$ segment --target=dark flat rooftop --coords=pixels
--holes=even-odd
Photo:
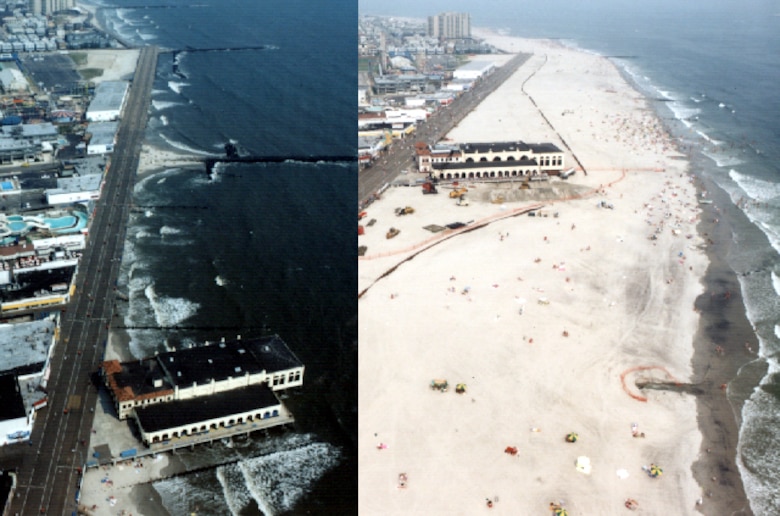
[[[536,167],[538,162],[534,159],[528,159],[524,160],[485,161],[461,162],[447,162],[433,163],[432,167],[437,170],[465,170],[483,168],[505,169],[511,167]]]
[[[557,146],[551,143],[529,144],[520,141],[515,142],[500,142],[478,143],[466,143],[461,145],[461,149],[465,152],[472,153],[470,152],[485,153],[492,152],[496,153],[501,152],[522,151],[545,152],[562,152]]]
[[[3,421],[25,417],[26,413],[24,405],[15,374],[8,374],[0,375],[0,421]]]
[[[204,346],[158,354],[157,359],[159,364],[167,372],[171,382],[183,387],[188,387],[195,383],[199,385],[209,383],[212,379],[219,381],[232,377],[236,377],[263,372],[271,373],[296,367],[303,365],[280,337],[276,336],[214,343]]]
[[[207,420],[221,418],[235,414],[262,409],[280,404],[280,402],[266,384],[260,384],[238,389],[230,390],[222,393],[185,400],[157,404],[135,409],[140,426],[147,432],[152,432],[175,427],[198,424]]]
[[[213,343],[203,346],[162,353],[154,357],[122,363],[121,370],[112,374],[118,390],[132,390],[132,397],[136,398],[149,394],[172,390],[177,386],[184,388],[194,384],[204,385],[213,381],[223,381],[230,377],[235,378],[263,372],[269,373],[304,366],[278,335],[273,336]],[[155,387],[155,380],[161,385]]]

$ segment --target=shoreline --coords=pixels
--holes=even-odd
[[[733,400],[721,386],[735,379],[741,367],[755,359],[759,345],[740,295],[738,300],[731,297],[727,307],[714,306],[711,293],[720,292],[739,293],[741,288],[735,273],[724,257],[732,241],[731,229],[719,224],[719,207],[723,202],[713,205],[702,209],[702,218],[696,229],[701,238],[711,239],[711,245],[705,246],[708,263],[707,269],[701,280],[705,290],[696,300],[695,307],[701,318],[693,339],[692,365],[694,370],[694,383],[703,382],[710,390],[709,394],[699,394],[696,398],[697,416],[702,437],[701,456],[691,466],[696,480],[711,502],[732,514],[753,515],[737,463],[740,411],[747,398]],[[611,62],[626,83],[644,98],[671,136],[677,138],[675,129],[670,124],[680,123],[666,105],[653,106],[655,99],[642,89],[633,76],[622,66],[607,56],[600,56]],[[714,184],[704,187],[704,179],[693,169],[692,173],[696,177],[697,199],[708,192],[713,192],[719,188]],[[590,51],[561,41],[559,45],[579,52]],[[730,340],[724,339],[720,327],[728,323]],[[694,161],[690,150],[682,151],[689,163]],[[725,358],[714,351],[717,344],[724,349]],[[660,113],[668,110],[671,122],[667,122]]]
[[[564,134],[561,137],[565,137],[572,149],[586,166],[589,174],[587,181],[580,175],[576,181],[587,183],[589,180],[594,191],[603,191],[607,197],[626,206],[637,206],[633,213],[639,213],[640,209],[647,209],[647,204],[637,204],[636,194],[626,188],[631,188],[626,184],[640,180],[631,176],[641,176],[645,178],[646,188],[652,192],[653,185],[658,185],[661,197],[655,196],[652,199],[655,204],[659,199],[670,206],[673,201],[682,203],[678,222],[689,221],[691,230],[693,233],[698,225],[698,218],[702,211],[696,201],[698,193],[692,184],[695,183],[690,172],[690,164],[684,157],[677,155],[676,144],[672,139],[667,144],[663,138],[670,138],[668,131],[665,137],[659,136],[644,142],[646,148],[656,148],[655,153],[645,151],[645,161],[623,159],[624,162],[635,161],[636,165],[633,166],[615,163],[621,144],[623,149],[632,144],[628,141],[615,141],[609,128],[602,127],[605,123],[620,123],[621,131],[644,128],[654,125],[641,115],[642,109],[650,111],[649,103],[652,100],[641,94],[625,77],[619,77],[630,91],[627,91],[619,85],[614,88],[618,90],[615,94],[616,98],[625,99],[621,105],[626,106],[618,118],[604,100],[598,101],[593,98],[607,99],[610,95],[604,95],[604,92],[612,93],[612,81],[607,86],[600,86],[601,75],[595,79],[585,77],[587,84],[581,87],[587,88],[595,84],[601,91],[589,92],[593,94],[587,97],[588,104],[574,105],[567,111],[565,105],[557,108],[563,110],[563,115],[550,110],[551,105],[554,110],[557,103],[553,93],[547,94],[543,89],[559,86],[550,82],[549,61],[560,68],[559,72],[564,81],[576,79],[576,70],[568,70],[566,58],[560,55],[578,52],[562,45],[557,46],[545,41],[520,40],[516,38],[496,38],[506,43],[514,43],[512,47],[515,51],[528,52],[522,47],[533,46],[537,51],[530,64],[524,65],[526,75],[529,69],[534,68],[532,76],[543,70],[540,78],[535,78],[531,82],[529,77],[525,80],[529,81],[530,93],[526,89],[525,81],[522,92],[526,96],[533,95],[534,105],[539,105],[539,113],[523,104],[522,100],[517,100],[518,92],[509,96],[510,86],[506,86],[504,93],[500,89],[489,97],[451,133],[452,139],[457,141],[499,141],[500,137],[494,137],[493,134],[516,134],[519,130],[523,131],[521,134],[530,135],[521,137],[525,142],[554,141],[559,127]],[[493,244],[487,242],[492,239],[487,234],[492,234],[493,229],[498,229],[501,234],[502,229],[515,228],[512,233],[514,239],[515,231],[521,232],[522,238],[528,240],[528,232],[537,233],[527,226],[540,224],[538,217],[532,224],[526,219],[514,217],[492,222],[487,227],[470,232],[470,234],[463,234],[416,254],[413,261],[404,260],[409,257],[410,249],[414,250],[414,235],[403,241],[400,240],[406,233],[415,231],[414,227],[401,226],[405,221],[398,221],[401,235],[395,239],[400,241],[397,243],[385,244],[378,240],[364,239],[363,242],[372,242],[368,245],[368,256],[360,260],[359,287],[364,292],[360,302],[364,304],[360,313],[378,311],[378,314],[370,313],[361,324],[361,342],[365,351],[361,354],[361,377],[366,378],[366,372],[376,379],[374,381],[381,383],[382,379],[388,377],[388,374],[382,371],[376,371],[376,368],[366,364],[379,358],[384,368],[394,369],[396,362],[392,361],[392,356],[388,357],[384,348],[388,340],[377,328],[383,328],[383,331],[396,333],[380,321],[389,319],[402,326],[405,320],[419,320],[393,305],[412,303],[414,307],[420,305],[413,300],[421,296],[431,300],[428,304],[432,305],[427,312],[435,318],[450,319],[449,315],[438,310],[429,311],[438,305],[438,298],[434,291],[423,295],[424,290],[420,287],[406,283],[414,276],[413,282],[435,282],[438,270],[445,267],[454,267],[445,269],[450,272],[460,272],[451,278],[459,277],[463,274],[464,259],[454,259],[452,254],[457,249],[485,248],[486,257],[490,257],[492,273],[505,268],[497,254],[500,252],[498,248],[492,252]],[[422,456],[431,461],[443,463],[438,464],[441,468],[446,460],[433,453],[435,457],[430,457],[431,453],[427,448],[420,449],[413,442],[407,442],[401,429],[408,426],[396,418],[389,419],[376,413],[376,410],[370,405],[380,404],[385,411],[392,413],[398,410],[390,399],[369,386],[367,389],[361,381],[361,400],[373,399],[373,403],[361,401],[360,415],[366,414],[366,418],[361,418],[364,423],[372,426],[372,429],[361,431],[361,508],[368,512],[381,507],[391,512],[402,512],[425,506],[420,504],[419,496],[431,497],[438,503],[458,503],[462,501],[465,507],[481,499],[472,494],[467,501],[462,493],[449,491],[445,496],[446,488],[439,489],[419,477],[428,465],[423,463]],[[703,417],[692,418],[688,414],[697,412],[694,407],[702,405],[699,395],[691,396],[680,392],[680,399],[669,398],[666,390],[656,395],[655,390],[649,391],[646,388],[641,394],[648,398],[647,407],[639,407],[623,400],[620,396],[615,396],[614,387],[600,386],[599,394],[604,400],[602,404],[609,400],[611,413],[623,413],[626,410],[645,413],[645,417],[642,418],[642,428],[648,428],[648,435],[652,435],[652,445],[650,441],[641,441],[642,455],[646,457],[662,455],[665,463],[674,470],[673,477],[667,480],[677,484],[678,493],[686,493],[679,500],[657,500],[655,495],[651,495],[650,493],[661,493],[652,487],[649,493],[646,486],[642,488],[642,492],[633,497],[640,499],[642,509],[656,512],[670,509],[679,513],[686,513],[693,510],[706,510],[708,512],[714,508],[726,508],[725,496],[718,495],[702,500],[706,494],[708,486],[693,480],[692,465],[700,462],[706,466],[719,465],[713,454],[704,455],[708,445],[699,426],[707,425]],[[628,325],[640,329],[651,314],[659,320],[666,320],[668,326],[677,330],[676,334],[663,338],[671,338],[674,345],[671,350],[676,358],[667,357],[663,362],[670,367],[671,375],[680,379],[691,378],[692,385],[696,384],[696,375],[699,373],[694,341],[701,340],[694,337],[704,323],[704,319],[700,319],[699,310],[693,311],[695,301],[705,296],[705,271],[710,269],[704,250],[706,244],[702,242],[701,231],[688,235],[695,240],[688,243],[683,240],[681,244],[670,243],[664,239],[653,244],[668,250],[668,267],[676,267],[674,264],[677,260],[673,254],[678,245],[685,244],[685,255],[681,261],[687,267],[690,265],[693,276],[690,274],[672,273],[673,269],[667,269],[659,278],[654,267],[644,271],[624,261],[617,260],[614,264],[625,271],[623,278],[628,278],[630,284],[636,284],[636,287],[629,287],[628,290],[633,292],[633,295],[646,296],[648,305],[640,312],[634,312],[635,309],[629,309],[625,318],[618,318],[613,323],[616,326]],[[415,474],[415,483],[425,484],[414,488],[427,491],[422,496],[404,492],[402,497],[386,491],[374,484],[378,479],[377,462],[384,463],[389,460],[391,464],[401,459],[396,459],[396,453],[381,452],[383,455],[392,455],[390,458],[376,458],[376,451],[367,451],[372,441],[377,439],[386,439],[393,442],[388,446],[396,450],[401,446],[403,449],[398,453],[403,455],[408,462],[413,456],[417,458],[413,461],[420,470]],[[650,350],[651,354],[646,357],[652,359],[655,353],[657,359],[669,355],[670,349],[666,346],[657,348],[653,343],[642,340],[642,346],[647,349],[635,349],[632,346],[626,347],[622,344],[614,351],[598,347],[600,344],[583,336],[577,348],[592,349],[592,354],[598,354],[597,348],[609,354],[618,353],[614,358],[605,358],[605,364],[610,370],[631,365],[630,362],[637,363],[629,358],[639,352],[639,356]],[[407,328],[407,332],[402,337],[397,334],[393,346],[397,346],[397,354],[409,348],[396,343],[398,339],[436,342],[436,334],[442,332],[447,335],[447,346],[452,348],[450,351],[453,354],[463,353],[464,355],[471,353],[457,342],[459,339],[437,325],[435,319],[427,319],[417,323],[432,327],[419,331],[414,327]],[[574,507],[579,512],[599,513],[615,511],[604,504],[604,498],[613,497],[614,493],[601,492],[602,496],[597,494],[600,490],[592,485],[590,492],[579,492],[579,495],[567,494],[566,500],[575,498]],[[540,457],[533,449],[526,450],[527,445],[532,445],[532,440],[520,447],[521,458],[537,467],[537,475],[544,478],[551,476],[556,479],[562,473],[556,473],[539,461]],[[489,432],[479,428],[472,428],[470,425],[459,420],[450,425],[443,425],[443,430],[449,426],[456,425],[456,432],[472,431],[474,438],[470,445],[492,455],[493,452],[481,447],[480,439],[491,439]],[[496,503],[494,510],[504,505],[504,500],[508,500],[510,506],[506,507],[516,511],[519,507],[533,511],[544,500],[537,500],[532,506],[526,505],[533,494],[518,499],[515,493],[504,492],[501,496],[501,503]],[[571,217],[591,217],[581,210],[589,201],[565,201],[554,204],[554,209],[561,212],[562,217],[568,217],[571,210]],[[513,397],[525,400],[520,406],[524,407],[524,412],[534,412],[534,406],[537,410],[540,408],[538,398],[529,398],[520,394],[511,396],[490,390],[489,397],[504,399],[513,406],[518,403],[510,401]],[[427,363],[435,369],[440,360],[444,364],[457,361],[451,357],[440,357],[435,349],[418,350],[417,361]],[[619,72],[619,68],[609,60],[600,56],[584,56],[593,68],[584,72],[605,75],[611,77],[609,70],[603,71],[601,68],[604,62]],[[392,189],[383,196],[391,199],[380,201],[380,203],[394,202],[403,206],[401,199],[416,203],[418,206],[426,202],[406,194],[398,189]],[[497,351],[503,357],[504,362],[514,363],[516,354],[526,355],[525,346],[512,351],[505,349],[508,346],[498,342],[490,344],[498,346]],[[438,421],[445,416],[435,402],[419,401],[425,406],[426,418]],[[502,341],[507,338],[506,329],[495,335],[495,330],[483,325],[482,341]],[[557,314],[557,318],[577,319],[577,313],[583,309],[590,312],[585,305],[576,298],[569,299],[573,314]],[[556,357],[549,357],[543,351],[528,352],[534,356],[534,360],[528,360],[529,363],[534,363],[536,367],[544,368],[548,361]],[[658,296],[666,297],[675,307],[691,307],[691,313],[684,313],[685,310],[674,309],[681,313],[669,314],[663,303],[659,304]],[[539,322],[531,331],[541,333],[546,329],[543,326],[555,321],[541,314],[534,314]],[[595,444],[590,445],[598,447],[598,450],[592,450],[591,457],[596,457],[599,462],[613,454],[613,450],[608,450]],[[641,243],[642,237],[632,237],[633,243],[629,247],[636,250],[646,249],[642,253],[657,253],[660,251],[648,249],[646,243]],[[466,270],[469,277],[466,281],[473,284],[487,281],[475,269],[467,267]],[[406,396],[421,396],[422,393],[414,395],[410,394],[415,390],[394,384],[392,386],[384,385],[382,388],[399,391],[398,394],[406,394]],[[623,177],[618,178],[604,167],[595,165],[612,163],[624,169]],[[514,127],[511,122],[499,116],[511,111],[513,118],[521,118],[525,122],[525,128]],[[574,252],[567,259],[567,267],[570,260],[574,260],[573,269],[583,260],[591,269],[599,265],[585,258],[578,258]],[[590,401],[583,400],[575,413],[563,417],[570,420],[574,414],[577,420],[587,419],[587,414],[580,413]],[[504,428],[506,424],[503,419],[518,419],[505,414],[498,418],[490,418],[490,424],[498,428]],[[388,215],[377,206],[369,209],[369,218],[375,217],[382,222]],[[559,445],[548,442],[543,452],[550,458],[557,455]],[[614,437],[614,447],[623,449],[623,456],[630,456],[636,453],[631,448],[623,448],[620,437]],[[476,368],[478,363],[489,361],[489,357],[472,358],[473,364],[460,363],[460,368]],[[660,421],[663,418],[669,417],[668,423],[649,429],[647,417]],[[485,462],[473,457],[473,454],[465,451],[462,452],[475,460],[473,466],[482,473]],[[404,409],[404,419],[414,419],[416,411],[412,405]],[[469,301],[472,301],[472,293],[475,301],[477,296],[485,297],[487,294],[481,291],[477,294],[475,288],[467,290]],[[445,449],[453,449],[448,444],[451,438],[446,431],[439,445]],[[616,224],[615,231],[629,233],[626,228],[620,229],[627,222],[610,220],[609,224]],[[503,323],[502,314],[495,315],[495,324],[509,324],[513,326],[518,324],[513,322],[516,319],[516,315],[507,323]],[[498,377],[502,375],[503,364],[493,364],[492,375]],[[430,262],[428,276],[420,276],[421,262]],[[527,253],[517,248],[512,255],[514,260],[523,260]],[[478,190],[485,188],[484,185],[476,185],[476,189],[468,197],[474,199],[472,195],[482,195],[476,198],[484,200],[484,194]],[[545,281],[534,274],[526,278],[524,275],[521,281],[531,281],[538,284]],[[526,366],[519,369],[519,374],[537,378],[536,371],[528,371]],[[539,114],[552,121],[545,128],[544,124],[534,124]],[[588,138],[576,133],[584,130],[593,130],[592,141],[586,144]],[[549,263],[549,252],[538,249],[543,263]],[[584,280],[573,277],[575,288],[582,293],[583,287],[580,283]],[[505,470],[505,466],[494,466],[506,474],[517,476],[516,470]],[[406,371],[396,371],[391,377],[398,379],[400,376],[409,379]],[[666,335],[662,324],[655,328],[656,338],[661,334]],[[603,428],[595,434],[604,436],[612,432],[611,428]],[[557,93],[557,95],[568,100],[567,93],[576,94],[562,88],[562,91]],[[485,372],[483,369],[481,381],[473,377],[469,383],[483,384]],[[455,408],[450,401],[441,401],[460,413],[465,407]],[[625,250],[628,244],[629,236],[619,238]],[[659,288],[654,286],[665,277],[667,287]],[[654,179],[653,174],[663,175],[666,182],[660,185],[656,176]],[[558,410],[555,405],[544,405],[548,413]],[[378,296],[384,297],[389,294],[393,302],[379,301]],[[474,305],[473,316],[468,316],[470,320],[475,315],[478,315],[481,306]],[[633,335],[625,334],[621,338],[627,342],[636,338]],[[479,398],[472,399],[472,402],[485,403],[484,392]],[[455,323],[459,333],[467,333],[468,330]],[[561,228],[551,229],[554,241]],[[499,304],[488,309],[506,312]],[[444,309],[452,311],[456,309],[450,301]],[[593,127],[599,122],[599,117],[604,117],[601,128]],[[598,235],[591,230],[588,238],[598,239]],[[669,194],[667,190],[673,188],[672,196],[676,198],[665,200]],[[567,346],[563,347],[567,350],[562,353],[578,353]],[[681,447],[683,442],[694,448],[693,451]],[[579,238],[581,222],[576,222],[577,230],[575,231]],[[543,376],[536,381],[536,385],[546,383]],[[489,462],[501,464],[498,455]],[[437,509],[445,506],[430,505],[434,514]],[[479,134],[478,139],[473,139],[466,133]],[[628,304],[634,298],[630,295],[623,301]],[[676,190],[683,189],[687,192],[681,197]],[[556,286],[548,285],[544,291],[549,292]],[[371,360],[367,356],[370,349],[375,356]],[[604,183],[609,183],[607,187],[599,185],[599,177]],[[663,168],[665,172],[651,172],[650,170]],[[591,314],[592,320],[598,320],[599,314]],[[538,50],[542,49],[544,60],[540,59]],[[577,370],[576,366],[566,365],[567,372],[571,368]],[[637,171],[626,174],[625,169],[635,169]],[[517,380],[506,378],[507,385]],[[541,84],[534,91],[534,83],[538,81]],[[575,329],[578,335],[586,328]],[[382,270],[391,272],[390,275],[384,276]],[[501,125],[500,131],[490,126]],[[472,211],[468,216],[472,217],[475,209],[465,208]],[[582,221],[583,231],[589,226]],[[448,465],[457,472],[457,465]],[[394,247],[398,249],[394,252],[386,248]],[[531,312],[531,305],[526,305],[528,312]],[[480,338],[470,333],[471,339]],[[523,284],[511,288],[518,290]],[[413,365],[407,365],[410,369],[417,369]],[[674,437],[660,434],[668,433],[676,436]],[[595,436],[591,435],[588,438],[589,443]],[[559,221],[558,224],[569,224],[565,221]],[[612,372],[612,375],[619,373],[621,369]],[[568,393],[568,389],[559,387],[564,392]],[[416,422],[423,425],[426,423],[424,420]],[[409,482],[412,483],[412,473],[409,475]],[[633,479],[634,469],[629,469]],[[701,447],[702,454],[699,454],[697,448]],[[541,341],[545,343],[550,334]],[[621,132],[618,132],[618,140],[621,139]],[[502,237],[501,243],[509,240]],[[488,474],[497,483],[499,480]],[[535,485],[533,482],[520,485]],[[604,256],[614,262],[613,257]],[[604,271],[603,274],[608,275],[611,271]],[[546,234],[544,241],[549,244]],[[656,121],[658,117],[653,113],[653,117]],[[494,286],[499,289],[499,281]],[[527,333],[522,340],[527,341]],[[701,473],[697,474],[697,479],[701,478]],[[437,207],[437,210],[443,210],[442,206]],[[525,443],[526,440],[520,439],[520,443]],[[600,482],[607,482],[606,479],[600,479]],[[461,447],[455,446],[460,453]],[[624,481],[633,485],[631,480]],[[572,232],[576,226],[572,223]],[[507,279],[500,283],[502,287]],[[638,381],[643,378],[631,378]],[[721,394],[719,388],[715,394]],[[669,450],[675,450],[670,456]],[[484,496],[481,498],[484,508]],[[419,220],[415,222],[419,225],[422,223]],[[590,371],[590,376],[597,371]],[[494,443],[494,447],[499,448],[499,445]],[[577,480],[570,479],[571,482],[578,482]],[[579,294],[584,297],[590,294]],[[465,487],[470,484],[459,484]],[[470,129],[462,129],[467,125]],[[570,492],[572,484],[568,484]],[[408,498],[408,500],[400,500],[400,498]],[[416,451],[409,455],[410,450]],[[594,501],[593,497],[601,498]],[[618,79],[608,79],[615,82]],[[619,198],[614,197],[619,192]],[[651,260],[663,257],[657,256]],[[569,393],[573,398],[575,393]],[[637,418],[637,415],[627,417]],[[514,81],[510,78],[507,83]],[[471,201],[474,208],[476,203]],[[414,299],[410,298],[414,292]],[[373,349],[379,347],[378,352]],[[461,263],[460,267],[454,264]],[[535,351],[538,345],[534,344]],[[539,344],[538,347],[544,346],[544,344]],[[550,423],[541,426],[544,428]],[[514,436],[518,431],[512,432]],[[483,494],[490,496],[489,492]],[[498,98],[503,96],[503,101]],[[454,211],[452,216],[457,216]],[[673,388],[668,393],[674,392]],[[646,455],[649,450],[651,455]],[[591,129],[587,125],[589,121]],[[538,241],[532,238],[532,242]],[[474,254],[474,251],[466,254]],[[593,331],[593,327],[590,327],[590,331]],[[451,395],[445,395],[448,399]],[[652,403],[655,407],[649,407]],[[482,484],[481,479],[477,483]],[[480,130],[474,129],[479,126]],[[405,277],[407,282],[402,281]],[[452,499],[446,500],[443,497]],[[705,509],[699,506],[704,505]]]
[[[727,514],[749,516],[753,514],[736,459],[738,455],[740,412],[747,398],[731,397],[729,388],[722,387],[736,379],[741,368],[757,358],[758,340],[747,317],[737,276],[725,259],[732,242],[732,229],[720,219],[718,203],[704,209],[704,215],[698,229],[702,236],[713,241],[707,248],[709,264],[704,279],[706,290],[695,302],[702,317],[695,337],[693,362],[695,376],[708,393],[697,397],[697,411],[700,431],[703,437],[700,459],[692,465],[694,476],[711,500]],[[715,185],[704,185],[699,177],[699,191],[713,192]],[[722,329],[728,327],[728,339]]]

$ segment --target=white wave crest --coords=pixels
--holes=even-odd
[[[745,193],[749,198],[756,201],[765,202],[777,199],[780,199],[780,183],[766,181],[755,177],[743,174],[733,169],[729,171],[729,176]]]
[[[667,103],[675,118],[683,122],[686,126],[690,127],[692,124],[692,120],[696,119],[702,110],[696,107],[691,107],[681,102],[675,101]]]
[[[140,38],[144,41],[149,41],[155,39],[158,37],[154,34],[146,33],[140,31],[136,31],[136,32]]]
[[[166,101],[152,100],[152,105],[156,111],[160,111],[174,107],[184,105],[181,103]]]
[[[224,286],[228,284],[228,281],[219,275],[215,277],[215,283],[219,286]]]
[[[202,150],[192,148],[186,145],[175,141],[164,135],[161,135],[162,139],[168,144],[172,147],[181,150],[185,151],[187,153],[205,156],[219,157],[223,154],[212,153],[206,152]]]
[[[758,387],[742,409],[743,422],[740,432],[738,451],[738,464],[745,488],[750,500],[750,504],[755,514],[772,514],[780,510],[780,500],[777,496],[777,487],[780,483],[780,471],[776,466],[780,461],[780,405],[774,397]]]
[[[772,282],[774,289],[775,293],[779,296],[780,296],[780,276],[778,276],[773,270],[771,273]]]
[[[200,306],[199,304],[182,298],[176,298],[161,296],[157,294],[154,288],[154,284],[151,284],[145,288],[144,292],[153,309],[156,321],[159,326],[164,327],[176,326],[182,322],[195,314]]]
[[[178,94],[181,94],[182,88],[186,87],[191,85],[188,83],[182,82],[170,81],[169,80],[168,85],[170,89]]]
[[[702,153],[714,161],[718,167],[731,167],[736,166],[743,163],[742,159],[735,155],[723,153],[721,154],[709,151],[705,151]],[[701,133],[706,139],[710,139],[702,133]],[[719,143],[712,141],[715,145],[719,145]]]
[[[312,485],[328,471],[339,463],[340,453],[336,447],[326,443],[312,443],[295,449],[275,452],[271,454],[242,461],[235,465],[225,466],[219,469],[229,470],[234,467],[237,471],[223,471],[224,478],[236,478],[239,472],[243,477],[243,483],[262,511],[269,515],[288,512],[310,489]],[[227,499],[237,499],[239,495],[232,493]],[[235,514],[235,507],[231,507]]]
[[[181,233],[181,230],[179,229],[168,226],[162,226],[159,231],[160,235],[164,237],[164,236],[173,235],[177,235]]]

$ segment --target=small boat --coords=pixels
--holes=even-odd
[[[387,233],[385,238],[389,239],[393,238],[396,236],[400,233],[400,230],[396,228],[392,227],[391,227]]]

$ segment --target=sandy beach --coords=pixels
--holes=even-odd
[[[367,209],[367,220],[376,219],[359,241],[368,251],[360,260],[359,510],[361,514],[473,514],[485,509],[502,514],[545,514],[552,503],[562,503],[570,514],[614,514],[626,512],[626,500],[634,500],[643,514],[692,514],[706,511],[709,498],[693,477],[691,465],[699,458],[702,439],[697,422],[695,397],[684,392],[692,376],[693,341],[700,317],[694,306],[708,262],[696,228],[700,212],[688,165],[640,94],[630,87],[609,60],[547,42],[479,33],[497,47],[534,55],[447,136],[457,142],[522,140],[529,143],[552,142],[567,152],[567,165],[579,169],[569,181],[554,179],[522,191],[519,184],[469,184],[469,207],[457,206],[446,192],[423,196],[419,188],[392,188]],[[467,222],[466,228],[432,233],[423,226]],[[446,379],[450,385],[446,393],[430,388],[433,379]],[[416,212],[399,218],[393,213],[397,206],[412,206]],[[576,468],[578,457],[589,458],[589,474]],[[653,463],[664,470],[657,479],[646,472]],[[384,237],[390,226],[401,230],[393,240]],[[532,218],[524,212],[541,204],[543,208]],[[565,442],[570,432],[578,434],[576,443]],[[454,392],[458,383],[465,383],[465,393]]]

